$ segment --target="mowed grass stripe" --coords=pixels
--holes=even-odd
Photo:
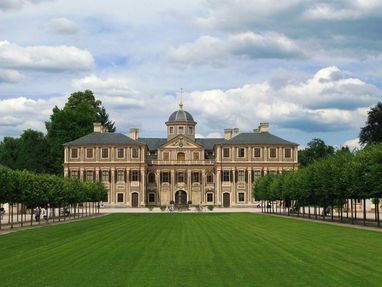
[[[381,286],[382,255],[382,233],[260,215],[242,213],[236,214],[116,214],[95,219],[39,228],[0,236],[0,286],[203,286]]]

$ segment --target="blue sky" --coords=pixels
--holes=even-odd
[[[303,145],[313,138],[318,137],[333,145],[356,145],[360,127],[364,126],[368,109],[382,99],[382,1],[372,0],[307,1],[297,0],[266,1],[262,0],[145,1],[35,0],[0,0],[0,139],[5,136],[18,136],[25,129],[30,128],[45,131],[44,124],[55,105],[62,106],[70,93],[78,90],[91,89],[106,107],[111,119],[116,121],[118,131],[127,134],[130,127],[138,127],[142,136],[165,136],[164,123],[179,103],[179,89],[183,88],[185,109],[192,113],[197,123],[197,134],[206,137],[222,136],[224,128],[237,127],[244,132],[257,128],[259,122],[270,122],[270,132]]]

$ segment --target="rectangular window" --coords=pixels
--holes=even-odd
[[[120,203],[124,202],[124,197],[123,193],[118,193],[117,196],[117,202]]]
[[[102,182],[109,182],[109,171],[107,170],[102,170],[101,177]]]
[[[87,170],[86,173],[86,181],[93,181],[94,179],[94,171],[92,170]]]
[[[133,148],[132,151],[132,158],[138,158],[139,152],[138,153],[138,148]]]
[[[240,202],[244,202],[244,193],[239,193],[238,196],[238,201]]]
[[[243,170],[239,170],[238,173],[238,181],[240,182],[244,182],[245,180],[245,171]]]
[[[139,171],[137,170],[133,170],[131,173],[131,181],[139,181]]]
[[[207,183],[213,183],[213,175],[212,174],[208,174],[207,177]]]
[[[184,172],[177,172],[177,183],[184,183],[185,181],[185,176]]]
[[[276,158],[276,148],[270,148],[270,157],[272,158]]]
[[[261,152],[260,148],[254,148],[254,157],[260,157],[261,156]]]
[[[285,154],[285,158],[291,158],[291,149],[289,148],[287,148],[284,150]]]
[[[86,151],[86,157],[89,158],[93,158],[93,149],[91,148],[87,148]]]
[[[169,172],[162,172],[161,175],[161,180],[162,184],[163,182],[168,183],[169,181]]]
[[[193,133],[193,127],[189,127],[188,129],[189,131],[189,135],[192,135]]]
[[[199,152],[194,152],[193,155],[193,160],[197,161],[198,159],[199,161]]]
[[[153,193],[149,193],[149,202],[151,203],[155,202],[155,194]]]
[[[243,148],[239,148],[238,151],[238,157],[243,158],[245,155],[245,149]]]
[[[184,127],[178,127],[179,134],[184,134]]]
[[[223,151],[223,157],[227,157],[225,158],[230,157],[230,149],[228,148],[224,148]]]
[[[118,148],[117,151],[117,157],[120,158],[124,158],[124,148]]]
[[[223,173],[223,181],[225,182],[229,182],[230,180],[230,171],[228,170],[224,170]]]
[[[76,148],[72,148],[71,151],[71,158],[78,158],[78,149]]]
[[[174,128],[172,127],[170,127],[170,134],[173,134],[174,132]]]
[[[168,161],[169,159],[169,152],[163,152],[163,159],[164,161]]]
[[[74,178],[78,178],[78,170],[71,170],[70,173],[70,177]]]
[[[109,156],[109,149],[107,148],[102,148],[101,151],[101,157],[104,158],[108,158]]]
[[[275,170],[270,170],[269,172],[268,170],[268,174],[275,175],[277,174],[277,171]]]
[[[123,170],[118,170],[117,173],[117,181],[122,182],[126,181],[125,180],[125,171]]]
[[[254,176],[253,181],[255,181],[259,178],[261,177],[261,171],[259,170],[255,170],[253,174]]]
[[[200,181],[200,173],[198,172],[193,172],[192,175],[192,181],[193,183],[197,182],[198,184]]]
[[[212,193],[208,193],[207,196],[207,202],[213,202],[213,194]]]

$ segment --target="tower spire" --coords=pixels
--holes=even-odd
[[[182,100],[183,94],[183,88],[181,88],[180,93],[180,100],[179,109],[182,110],[183,110],[183,104]]]

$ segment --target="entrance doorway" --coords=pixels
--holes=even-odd
[[[228,193],[224,193],[223,196],[223,207],[230,207],[230,194]]]
[[[184,190],[180,190],[175,193],[175,205],[180,205],[180,204],[185,206],[187,203],[187,194]]]
[[[133,208],[137,208],[138,206],[138,193],[132,193],[132,206]]]

